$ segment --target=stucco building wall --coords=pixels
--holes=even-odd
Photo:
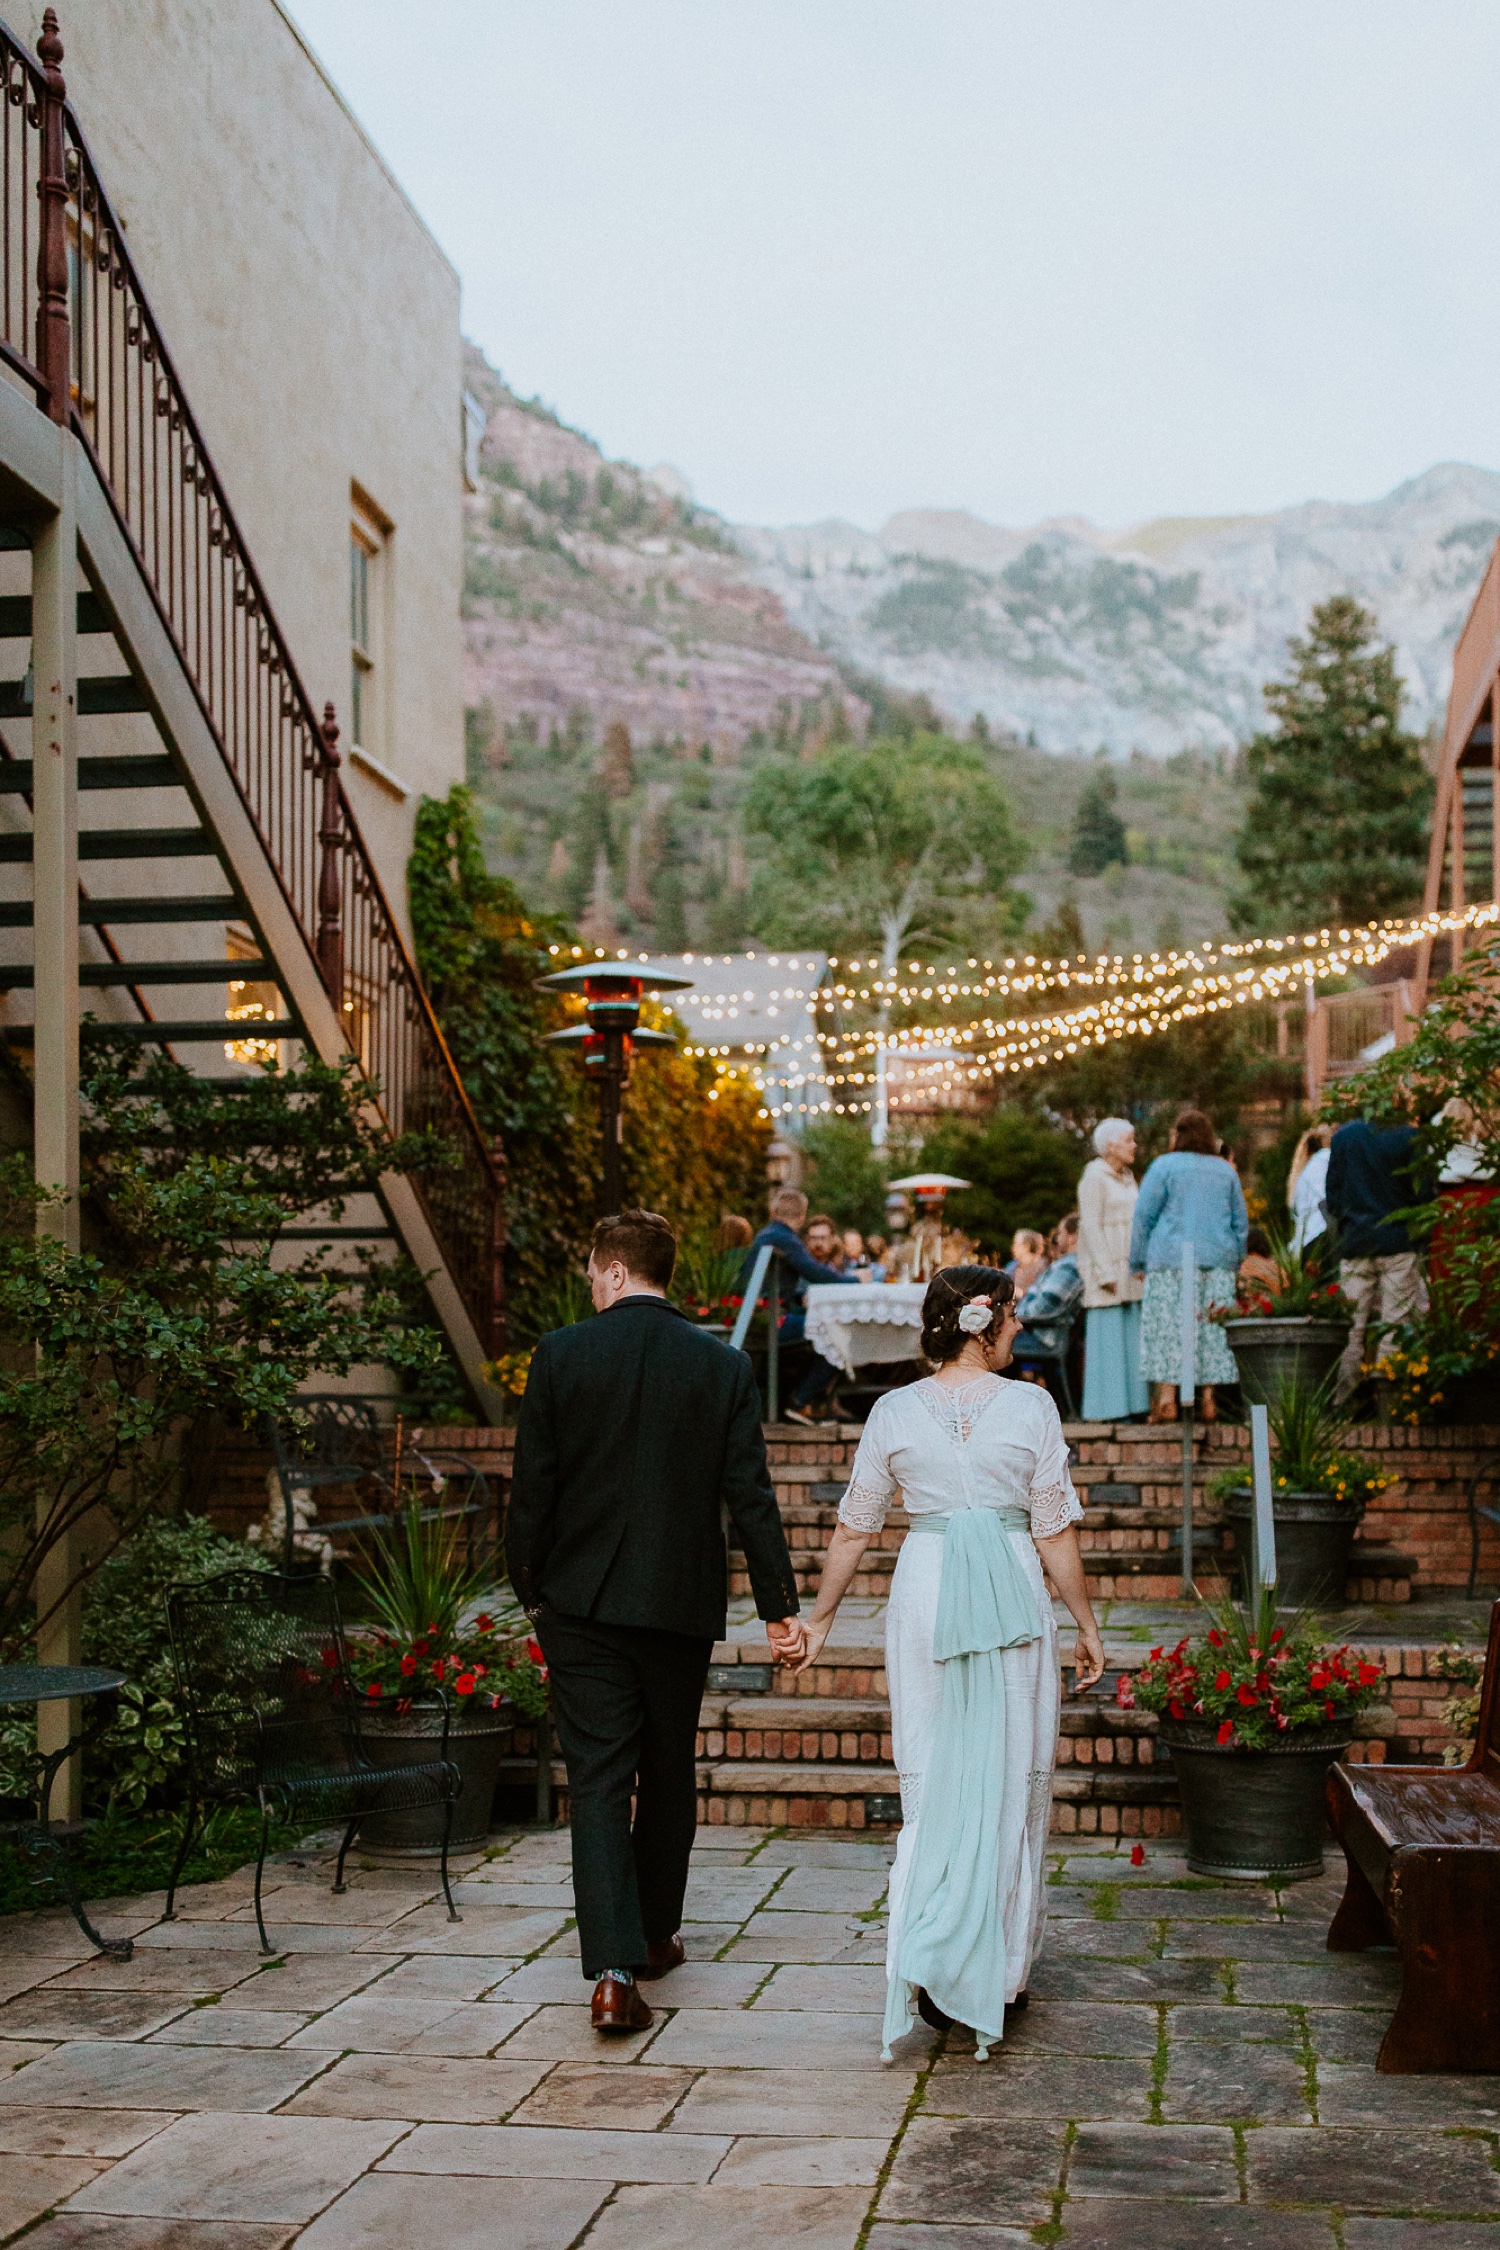
[[[405,923],[404,867],[418,795],[443,791],[463,770],[460,616],[462,472],[459,279],[275,0],[64,0],[61,25],[68,90],[250,549],[312,698],[335,702],[348,746],[351,690],[350,506],[360,494],[375,550],[372,590],[373,713],[363,729],[364,746],[408,787],[404,801],[352,761],[348,789],[394,907]],[[27,4],[12,21],[35,46],[43,10]]]

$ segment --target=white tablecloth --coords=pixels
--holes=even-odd
[[[911,1359],[918,1354],[925,1284],[808,1285],[806,1337],[823,1357],[852,1375],[857,1366]]]

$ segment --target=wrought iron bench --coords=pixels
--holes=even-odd
[[[1347,1887],[1326,1940],[1330,1951],[1359,1951],[1394,1942],[1402,1959],[1402,1991],[1376,2060],[1380,2072],[1500,2072],[1500,1607],[1492,1609],[1481,1708],[1473,1753],[1462,1769],[1334,1765],[1328,1778],[1329,1817],[1347,1858]]]
[[[448,1848],[453,1806],[462,1784],[459,1769],[447,1758],[450,1700],[436,1687],[412,1700],[441,1702],[444,1721],[434,1760],[385,1768],[370,1760],[360,1734],[360,1700],[351,1679],[346,1640],[336,1596],[327,1581],[240,1570],[171,1591],[167,1611],[174,1666],[185,1709],[190,1793],[182,1837],[170,1878],[164,1919],[173,1919],[176,1890],[201,1810],[213,1803],[255,1803],[262,1814],[253,1898],[262,1951],[271,1951],[262,1908],[262,1880],[272,1817],[344,1826],[332,1889],[343,1892],[345,1855],[363,1819],[374,1813],[444,1805],[440,1876],[450,1920],[459,1921],[449,1885]]]

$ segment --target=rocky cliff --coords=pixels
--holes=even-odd
[[[1500,474],[1447,463],[1364,505],[1314,502],[1262,517],[1165,520],[1109,534],[1075,518],[1016,531],[959,512],[913,511],[895,516],[875,534],[842,522],[739,532],[762,585],[778,594],[792,622],[839,657],[967,718],[974,711],[1052,751],[1106,746],[1113,753],[1233,747],[1261,724],[1260,685],[1284,666],[1287,637],[1302,627],[1314,602],[1347,591],[1375,609],[1383,634],[1396,643],[1415,727],[1441,723],[1453,645],[1500,527]]]

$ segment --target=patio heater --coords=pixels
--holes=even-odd
[[[548,1035],[547,1043],[579,1051],[586,1073],[599,1087],[602,1148],[602,1217],[618,1212],[623,1202],[622,1155],[623,1119],[620,1096],[629,1081],[635,1049],[643,1047],[674,1047],[674,1035],[639,1026],[641,999],[692,987],[695,979],[678,971],[652,968],[647,964],[596,958],[537,978],[538,988],[573,994],[586,1000],[586,1021]]]

